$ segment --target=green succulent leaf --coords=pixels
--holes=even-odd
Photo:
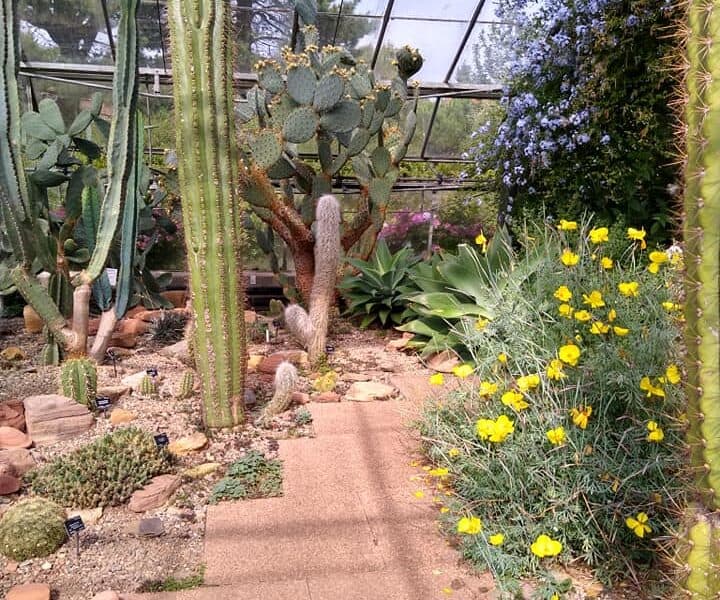
[[[314,72],[310,67],[302,66],[291,67],[287,73],[287,91],[291,98],[301,105],[309,105],[313,103],[316,88],[318,83]]]
[[[318,118],[316,113],[311,107],[305,106],[301,106],[290,113],[285,121],[283,128],[283,134],[286,141],[293,143],[303,143],[311,139],[315,134],[318,124]]]

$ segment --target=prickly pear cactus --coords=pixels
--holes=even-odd
[[[94,410],[95,406],[97,387],[97,369],[94,361],[87,359],[79,358],[77,359],[68,359],[62,364],[60,374],[62,395],[73,398],[73,400]]]
[[[15,561],[24,561],[32,558],[48,556],[57,550],[64,542],[66,538],[66,532],[64,527],[65,511],[55,503],[40,497],[20,501],[8,509],[0,520],[0,554]]]
[[[191,398],[194,392],[194,388],[195,380],[194,371],[190,370],[186,370],[183,375],[180,391],[180,399],[186,399]]]
[[[155,379],[149,375],[145,375],[142,379],[140,383],[139,391],[140,395],[147,397],[151,397],[157,395],[157,385]]]
[[[687,532],[680,551],[683,583],[689,597],[700,600],[720,597],[720,389],[720,160],[720,12],[720,8],[714,0],[692,0],[688,3],[689,33],[686,47],[688,68],[686,76],[687,105],[685,115],[687,125],[684,205],[685,281],[686,358],[690,457],[690,467],[695,476],[697,493],[686,514]]]

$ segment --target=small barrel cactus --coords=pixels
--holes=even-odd
[[[187,399],[193,396],[194,390],[194,384],[195,380],[194,375],[194,371],[190,370],[186,370],[183,375],[180,391],[180,399]]]
[[[142,379],[140,385],[139,391],[142,396],[151,397],[157,395],[157,385],[155,379],[149,375],[146,374]]]
[[[77,402],[94,409],[97,390],[97,369],[95,363],[91,360],[84,358],[78,358],[76,359],[68,359],[62,364],[60,373],[61,387],[62,394],[72,398]]]
[[[278,365],[274,379],[274,395],[264,409],[262,414],[258,421],[262,426],[267,427],[274,416],[283,412],[290,406],[293,391],[297,384],[298,375],[295,366],[291,363],[287,361],[283,361]]]
[[[32,498],[19,502],[7,510],[0,522],[0,553],[8,558],[17,561],[22,561],[32,558],[46,556],[56,551],[64,542],[66,538],[66,532],[64,526],[65,513],[63,509],[53,502],[40,498]]]

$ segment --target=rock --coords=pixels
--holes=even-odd
[[[99,329],[101,319],[99,317],[95,318],[88,319],[88,336],[95,336]]]
[[[41,568],[41,569],[46,571],[52,569],[52,563],[46,561],[42,563]]]
[[[50,600],[51,596],[51,592],[50,588],[47,584],[33,583],[20,585],[10,588],[4,600]]]
[[[221,463],[208,462],[189,468],[182,472],[182,476],[189,479],[199,479],[207,476],[215,472],[221,467]]]
[[[244,403],[247,408],[254,407],[257,403],[257,397],[255,392],[251,389],[245,389],[244,394]]]
[[[275,372],[280,363],[287,360],[297,366],[307,365],[308,361],[308,357],[306,352],[301,350],[290,350],[288,351],[282,351],[271,354],[263,359],[258,366],[258,370],[262,373],[274,375]]]
[[[149,331],[151,324],[140,319],[130,318],[121,319],[116,326],[115,335],[123,335],[128,334],[136,336],[144,334]]]
[[[244,313],[244,320],[246,324],[254,324],[257,320],[257,314],[255,311],[249,310],[245,310]]]
[[[115,403],[123,396],[131,391],[131,387],[124,385],[113,385],[111,386],[104,386],[98,387],[97,392],[97,396],[104,396],[110,398],[111,402]]]
[[[74,401],[70,398],[60,395],[40,395],[29,397],[24,400],[25,412],[28,433],[36,445],[49,444],[74,437],[90,429],[94,423],[94,417],[87,407]]]
[[[188,341],[184,339],[176,343],[162,348],[158,352],[163,356],[173,358],[187,364],[192,362],[189,354]]]
[[[253,372],[253,371],[257,370],[258,366],[262,363],[265,357],[261,355],[250,355],[248,359],[247,367],[249,372]]]
[[[408,332],[404,332],[402,337],[398,339],[392,340],[386,344],[385,349],[388,351],[397,351],[402,349],[406,347],[409,342],[414,336],[414,334]]]
[[[0,474],[0,496],[13,494],[20,490],[21,484],[20,480],[15,477],[11,475],[4,474]]]
[[[195,432],[189,436],[183,437],[171,442],[168,446],[168,451],[176,455],[184,455],[202,448],[207,444],[207,437],[201,432]]]
[[[1,426],[0,429],[0,449],[5,449],[28,448],[32,445],[33,441],[30,436],[13,427]]]
[[[179,308],[184,308],[188,299],[188,295],[186,290],[168,290],[161,292],[161,296],[172,303],[174,307]]]
[[[356,382],[360,381],[365,382],[363,381],[368,381],[368,374],[361,374],[349,372],[350,373],[344,373],[340,376],[340,380],[343,381]]]
[[[103,514],[103,507],[98,507],[93,509],[75,509],[68,511],[67,519],[74,517],[79,516],[85,525],[96,525],[99,521]]]
[[[24,407],[22,401],[14,400],[0,405],[0,426],[12,427],[21,431],[25,431]]]
[[[141,489],[133,493],[128,506],[129,509],[134,512],[144,512],[162,506],[180,486],[181,481],[180,477],[172,475],[161,475],[153,478]]]
[[[141,385],[142,381],[147,374],[145,370],[143,370],[124,377],[121,379],[121,383],[125,386],[129,387],[135,392],[139,392]],[[155,379],[158,385],[164,378],[160,372]]]
[[[136,318],[139,314],[147,311],[147,310],[142,304],[138,304],[132,308],[127,311],[125,316],[128,318]]]
[[[310,400],[310,395],[306,393],[300,392],[293,392],[291,396],[291,402],[302,405],[307,404]]]
[[[150,323],[156,319],[158,319],[162,317],[164,310],[143,310],[134,315],[134,318]]]
[[[385,400],[395,392],[395,388],[389,385],[377,382],[369,381],[364,382],[354,382],[345,395],[345,400],[363,402],[377,400]]]
[[[167,508],[167,513],[178,517],[181,519],[192,522],[195,522],[196,518],[195,512],[191,509],[187,508],[183,508],[172,506]]]
[[[91,600],[122,600],[120,595],[116,592],[111,590],[106,590],[95,595]]]
[[[34,334],[40,333],[43,331],[44,323],[32,306],[26,305],[23,309],[23,313],[25,329],[27,333]]]
[[[142,519],[138,522],[137,533],[139,536],[146,537],[157,537],[163,535],[164,531],[164,526],[162,520],[156,516],[152,518],[146,518]]]
[[[19,448],[0,450],[0,465],[9,466],[12,475],[16,477],[21,477],[35,466],[35,463],[30,453],[27,449]]]
[[[26,354],[23,350],[16,346],[10,346],[1,351],[0,355],[4,360],[14,362],[23,360],[27,358]]]
[[[427,360],[427,366],[431,369],[437,372],[448,373],[452,373],[453,368],[459,365],[460,361],[454,353],[448,350],[446,350],[439,353],[434,354]]]
[[[311,401],[321,403],[325,403],[340,402],[340,395],[334,392],[330,391],[325,391],[327,392],[318,393],[311,395]]]
[[[136,415],[129,411],[119,408],[117,408],[112,410],[110,414],[110,423],[113,425],[118,425],[125,424],[131,422],[136,419]]]
[[[11,574],[17,571],[19,564],[18,562],[10,560],[8,560],[4,569],[5,573],[10,574]]]
[[[115,347],[130,349],[135,347],[137,343],[137,338],[136,334],[132,333],[114,333],[111,338],[109,345]]]

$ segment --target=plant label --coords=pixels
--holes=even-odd
[[[76,534],[85,529],[85,526],[83,522],[81,517],[78,515],[65,520],[64,525],[66,532],[69,536]]]
[[[152,377],[157,377],[158,375],[158,369],[153,367],[154,368],[150,368],[146,369],[147,376],[148,375]]]
[[[109,284],[113,287],[115,287],[117,283],[118,269],[112,268],[107,268],[106,267],[105,272],[108,278]]]
[[[154,436],[154,440],[156,445],[159,449],[168,446],[169,442],[169,439],[167,435],[168,434],[162,433]]]
[[[102,411],[106,411],[110,409],[111,403],[111,398],[104,396],[98,396],[95,401],[97,409]]]
[[[325,353],[329,355],[330,354],[334,353],[335,349],[336,348],[332,345],[329,344],[325,346]]]

